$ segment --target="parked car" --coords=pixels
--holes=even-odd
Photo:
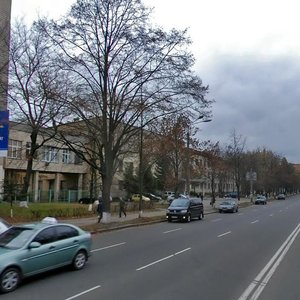
[[[85,265],[90,255],[91,245],[91,234],[71,224],[59,223],[53,218],[45,218],[42,222],[12,226],[0,235],[0,291],[3,293],[11,292],[17,288],[23,278],[61,267],[66,265],[70,265],[76,270],[82,269]]]
[[[162,197],[151,193],[149,193],[145,195],[149,198],[150,198],[151,201],[161,201],[162,199]]]
[[[233,212],[238,212],[239,206],[238,208],[238,203],[234,200],[228,200],[221,202],[219,206],[219,211],[220,213],[225,212],[230,212],[235,213]]]
[[[0,234],[5,231],[10,227],[11,227],[11,225],[3,219],[1,217],[0,219]]]
[[[236,192],[231,192],[224,195],[225,198],[235,198],[233,199],[238,198],[238,193]]]
[[[165,191],[163,197],[165,199],[170,202],[175,199],[175,192],[169,191]]]
[[[88,197],[82,197],[84,198],[80,198],[78,202],[81,204],[90,204],[95,203],[93,202],[97,199]]]
[[[278,194],[276,198],[278,199],[276,200],[285,200],[286,196],[285,198],[285,194]]]
[[[258,195],[255,200],[254,204],[263,204],[263,205],[267,204],[267,199],[266,197],[262,195]]]
[[[200,221],[204,216],[204,212],[203,203],[200,198],[176,198],[178,199],[174,199],[168,208],[166,213],[166,217],[169,222],[173,220],[178,220],[183,221],[190,222],[192,218],[198,218]]]
[[[140,201],[140,194],[133,194],[131,198],[131,201],[137,202]],[[145,196],[146,195],[142,195],[142,201],[148,202],[149,200],[150,202],[150,198]]]

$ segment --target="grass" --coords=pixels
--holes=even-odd
[[[57,219],[64,218],[77,218],[89,216],[93,216],[93,212],[88,211],[88,205],[77,204],[61,203],[29,203],[28,208],[24,207],[20,207],[18,203],[13,203],[12,208],[10,203],[4,202],[0,202],[0,217],[1,217],[9,222],[14,223],[21,222],[38,221],[48,216],[56,217]],[[11,209],[13,214],[11,217]]]

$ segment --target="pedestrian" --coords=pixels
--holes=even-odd
[[[126,204],[124,200],[123,201],[122,197],[120,197],[119,210],[119,218],[123,217],[122,216],[122,212],[126,218]]]
[[[99,199],[99,202],[97,208],[98,218],[98,222],[99,224],[103,216],[103,203],[102,199]]]

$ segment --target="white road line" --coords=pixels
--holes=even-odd
[[[259,220],[254,220],[256,221],[251,222],[251,224],[254,224],[259,222]]]
[[[165,234],[177,231],[182,230],[182,228],[179,228],[175,229],[163,232],[163,234]]]
[[[228,231],[228,232],[221,234],[216,237],[219,237],[217,238],[222,237],[226,235],[231,234],[231,231]]]
[[[104,250],[115,247],[120,246],[126,244],[126,242],[121,242],[123,243],[120,243],[108,246],[105,247],[92,250],[91,251],[91,252],[95,252]]]
[[[239,216],[244,214],[245,213],[240,213],[238,214]]]
[[[210,222],[217,222],[223,220],[220,218],[216,219],[215,219]]]
[[[300,231],[300,223],[297,226],[277,251],[271,259],[267,264],[250,284],[244,292],[239,298],[238,300],[257,300],[259,296],[276,270],[296,238]]]
[[[273,214],[268,215],[271,217],[273,217]]]
[[[175,253],[163,258],[148,264],[137,269],[135,270],[138,271],[139,271],[151,266],[161,262],[165,260],[169,259],[175,256],[176,255],[182,254],[182,253],[187,251],[191,249],[192,248],[187,248],[183,250]]]
[[[71,297],[65,299],[65,300],[69,300],[74,299],[83,295],[96,289],[102,287],[99,285],[97,286],[96,286],[92,288],[82,292]]]

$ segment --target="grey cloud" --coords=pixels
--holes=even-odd
[[[213,106],[213,121],[202,127],[201,137],[213,140],[218,140],[226,144],[233,129],[247,139],[247,148],[251,150],[264,147],[284,156],[291,162],[300,162],[300,141],[298,132],[300,115],[300,57],[295,56],[291,57],[262,57],[247,55],[243,56],[223,55],[214,58],[213,62],[205,70],[201,70],[203,81],[210,85],[210,97],[214,98],[216,102]]]

